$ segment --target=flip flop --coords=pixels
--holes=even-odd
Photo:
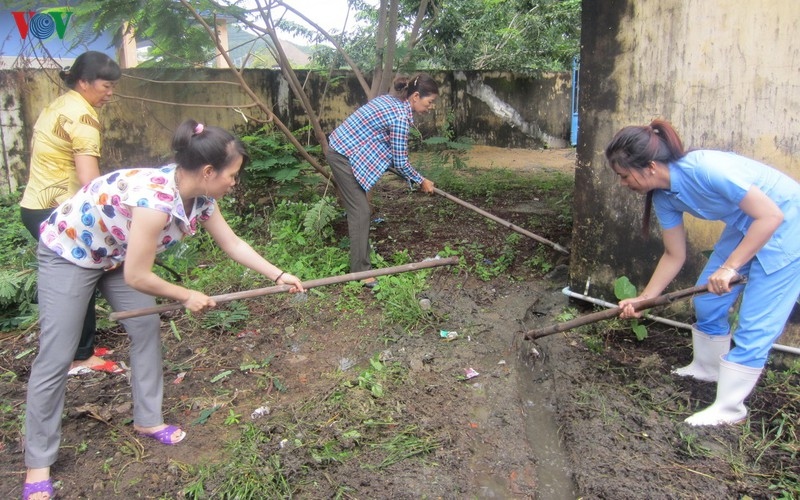
[[[94,350],[93,354],[98,357],[101,357],[115,353],[114,352],[114,351],[106,347],[95,347]]]
[[[49,478],[45,480],[33,483],[24,483],[22,494],[22,500],[28,500],[33,495],[39,493],[44,493],[49,495],[49,499],[54,499],[54,490],[51,478]]]
[[[106,360],[103,364],[97,365],[89,367],[90,370],[95,371],[99,371],[117,374],[125,372],[118,364],[110,360]]]
[[[172,425],[168,425],[161,430],[149,433],[137,431],[140,436],[147,437],[154,439],[165,445],[175,445],[182,441],[187,435],[183,430],[176,426]],[[174,441],[172,439],[172,435],[177,431],[181,431],[180,437]]]

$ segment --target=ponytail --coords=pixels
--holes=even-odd
[[[396,77],[392,84],[393,94],[400,99],[405,100],[418,91],[421,98],[431,95],[439,95],[439,87],[436,81],[429,75],[425,73],[419,73],[412,78],[401,76]]]
[[[229,132],[221,128],[212,126],[206,126],[192,119],[187,119],[179,125],[173,137],[172,146],[177,164],[182,168],[188,171],[197,171],[205,165],[211,165],[215,171],[222,171],[236,159],[243,158],[242,168],[248,163],[249,157],[243,143]]]

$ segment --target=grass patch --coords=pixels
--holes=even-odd
[[[397,385],[406,383],[408,372],[399,364],[381,361],[377,354],[353,374],[337,372],[335,385],[324,398],[305,402],[298,407],[272,415],[267,419],[241,425],[239,435],[225,445],[225,461],[199,466],[190,471],[191,477],[185,490],[186,498],[284,498],[313,496],[318,492],[314,479],[323,476],[335,484],[326,487],[339,492],[348,490],[343,480],[349,468],[380,471],[405,460],[421,459],[435,451],[441,445],[438,439],[415,424],[406,421],[399,401],[393,397]]]

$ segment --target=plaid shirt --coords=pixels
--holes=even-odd
[[[329,147],[349,159],[355,178],[365,191],[369,191],[389,168],[393,167],[408,181],[419,184],[424,178],[410,165],[408,157],[408,137],[413,118],[410,103],[389,95],[383,95],[373,99],[358,109],[331,133],[329,140]]]

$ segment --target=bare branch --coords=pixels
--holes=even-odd
[[[187,9],[204,28],[215,44],[242,88],[283,134],[303,158],[310,163],[315,170],[331,182],[335,184],[330,173],[321,166],[314,157],[310,155],[294,136],[291,131],[271,110],[258,96],[252,89],[244,79],[241,72],[236,70],[229,54],[221,46],[215,35],[216,30],[211,28],[187,0],[180,0],[181,4]]]
[[[317,140],[325,152],[327,152],[327,138],[323,130],[319,121],[318,115],[312,106],[304,90],[302,85],[297,78],[286,55],[281,42],[278,36],[271,19],[270,11],[264,10],[260,1],[257,1],[257,5],[261,8],[262,17],[265,22],[265,28],[272,41],[277,53],[282,73],[287,80],[291,88],[293,93],[300,101],[308,117]]]
[[[325,37],[329,41],[333,44],[337,51],[344,59],[351,68],[365,92],[366,96],[371,96],[370,87],[365,78],[362,72],[356,63],[343,48],[339,40],[298,11],[280,0],[275,3],[295,14]]]

